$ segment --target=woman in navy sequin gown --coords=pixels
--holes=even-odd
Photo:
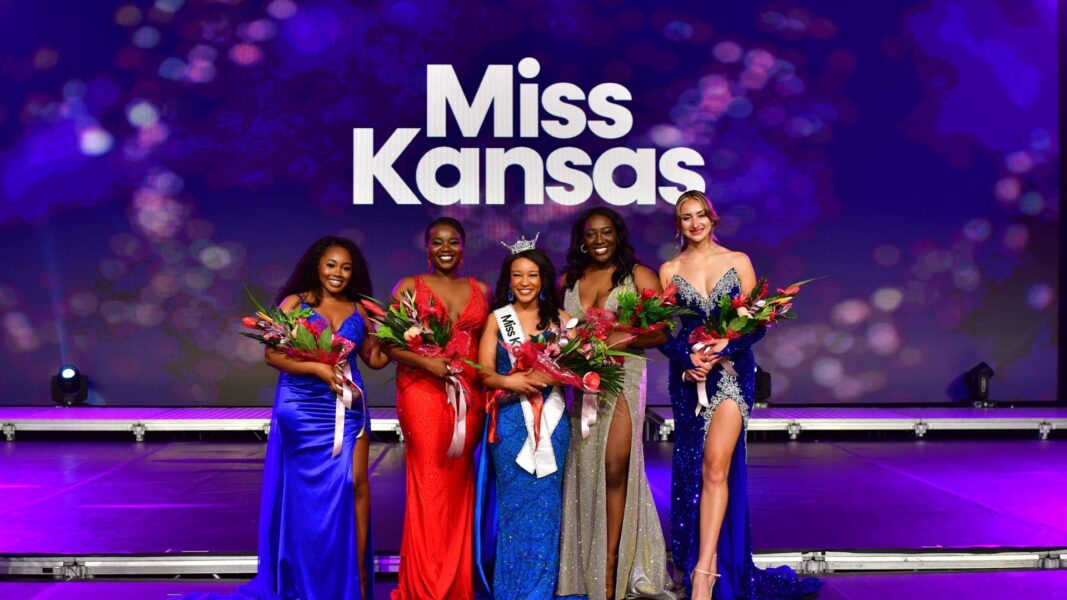
[[[373,587],[369,528],[369,490],[367,484],[367,464],[369,448],[369,417],[362,379],[351,356],[351,379],[346,383],[342,370],[325,364],[301,361],[267,349],[266,362],[280,371],[265,463],[259,530],[258,576],[240,590],[240,596],[267,599],[333,600],[369,598]],[[277,300],[285,311],[301,305],[315,312],[311,318],[355,343],[360,358],[371,368],[380,369],[389,363],[366,330],[366,316],[358,303],[361,294],[371,295],[371,285],[366,263],[356,244],[344,238],[328,237],[318,240],[307,250]],[[343,411],[340,452],[335,456],[337,396],[346,384],[353,392],[352,408]]]
[[[479,349],[479,364],[496,367],[493,372],[482,371],[480,375],[487,388],[509,391],[511,399],[501,399],[496,419],[499,442],[488,444],[488,458],[484,445],[479,467],[478,495],[481,513],[492,500],[491,484],[495,484],[495,517],[480,519],[491,529],[495,521],[496,531],[483,531],[480,539],[495,538],[495,553],[490,546],[485,552],[495,554],[491,583],[486,559],[479,562],[476,580],[483,589],[487,583],[492,597],[498,600],[550,600],[555,597],[559,564],[563,472],[571,431],[558,384],[539,372],[512,372],[512,362],[505,343],[507,336],[502,332],[496,312],[487,321]],[[549,330],[558,329],[569,318],[560,308],[555,271],[543,250],[526,250],[511,255],[505,260],[496,286],[494,310],[514,310],[501,318],[509,330],[516,319],[526,339],[541,340]],[[527,398],[537,396],[542,399],[540,441],[535,447],[530,433],[535,413]]]
[[[755,366],[751,345],[763,337],[763,329],[728,343],[720,341],[706,353],[692,354],[687,338],[716,308],[720,298],[749,292],[757,282],[748,256],[722,247],[712,234],[719,218],[703,192],[687,191],[676,203],[676,223],[682,251],[679,256],[665,263],[659,270],[664,287],[672,283],[679,287],[679,304],[695,310],[700,316],[683,318],[680,330],[661,348],[670,359],[669,389],[675,421],[672,473],[671,542],[674,566],[681,571],[691,600],[707,600],[713,597],[721,600],[746,599],[799,598],[817,591],[822,584],[815,580],[800,580],[788,566],[762,571],[753,565],[749,520],[745,436],[754,396]],[[697,385],[706,385],[708,402],[705,406],[698,401]]]

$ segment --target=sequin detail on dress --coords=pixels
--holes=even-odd
[[[699,308],[704,315],[709,315],[722,297],[733,295],[735,290],[740,290],[740,281],[736,270],[731,266],[716,283],[707,297],[706,297],[689,282],[685,279],[678,275],[673,275],[672,282],[679,287],[679,295],[685,304],[693,308]]]
[[[741,411],[743,422],[737,445],[732,457],[727,478],[729,498],[717,545],[719,579],[714,591],[717,600],[765,600],[802,597],[815,592],[821,587],[821,582],[811,579],[800,580],[789,567],[762,570],[755,567],[752,558],[747,490],[746,443],[748,417],[754,398],[756,364],[750,346],[762,337],[763,329],[730,342],[721,353],[732,363],[737,376],[729,375],[719,366],[708,375],[707,388],[712,408],[698,415],[695,409],[698,403],[695,384],[681,379],[685,370],[692,367],[688,337],[708,316],[719,313],[718,303],[722,298],[740,293],[740,282],[736,270],[731,268],[715,284],[706,298],[689,282],[676,274],[672,280],[679,289],[679,304],[695,310],[701,314],[682,318],[680,330],[660,350],[670,358],[669,390],[675,422],[671,491],[671,546],[675,572],[682,574],[684,585],[691,591],[690,573],[696,564],[700,541],[699,515],[705,442],[714,410],[727,400],[736,402]]]
[[[576,433],[572,437],[564,476],[561,554],[559,581],[557,592],[560,596],[582,596],[592,600],[604,600],[607,556],[607,538],[605,460],[609,429],[618,404],[605,404],[598,409],[597,421],[587,439]],[[645,360],[626,361],[623,390],[631,426],[630,460],[628,465],[623,523],[618,548],[617,573],[614,587],[618,598],[641,598],[653,600],[675,600],[673,581],[669,578],[664,538],[645,468],[643,436],[647,390]],[[580,303],[580,280],[564,295],[564,309],[574,318],[583,319],[586,313]],[[604,309],[616,311],[620,291],[637,292],[632,277],[627,277],[609,293]],[[571,415],[572,430],[580,430],[580,400]],[[643,356],[643,349],[628,349]]]

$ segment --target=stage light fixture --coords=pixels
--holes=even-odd
[[[969,399],[976,405],[980,405],[986,402],[989,397],[989,381],[994,375],[994,371],[988,364],[983,361],[966,372],[963,379],[966,387]]]
[[[59,370],[51,379],[51,395],[54,402],[61,405],[70,406],[83,404],[88,398],[88,380],[87,376],[79,372],[75,365],[65,364]]]

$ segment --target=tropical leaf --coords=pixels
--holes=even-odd
[[[318,340],[318,348],[328,352],[332,350],[334,337],[331,329],[327,327],[320,334]]]

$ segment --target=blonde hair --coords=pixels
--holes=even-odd
[[[682,232],[681,223],[681,211],[684,204],[689,201],[695,201],[700,203],[706,212],[712,224],[711,240],[718,242],[718,238],[715,236],[714,231],[718,224],[720,219],[711,202],[705,193],[695,190],[687,190],[681,194],[675,204],[675,217],[677,236],[680,240],[680,249],[685,250],[688,245],[688,240]]]

